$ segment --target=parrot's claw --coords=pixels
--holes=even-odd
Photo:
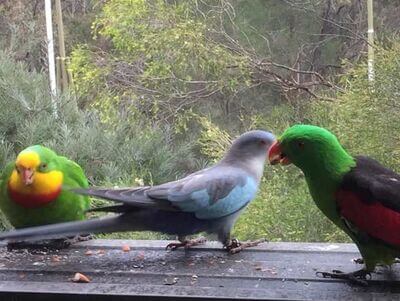
[[[369,284],[366,280],[371,279],[371,273],[365,270],[366,269],[362,269],[354,272],[346,273],[343,272],[339,270],[333,270],[331,273],[327,272],[316,272],[317,277],[329,278],[338,279],[342,279],[347,280],[355,284],[366,286]]]
[[[352,261],[357,264],[364,264],[364,259],[362,258],[353,258]]]
[[[191,247],[203,244],[207,241],[206,240],[204,237],[200,237],[198,238],[189,240],[185,240],[181,242],[177,243],[170,243],[166,246],[166,250],[171,250],[173,251],[177,249],[182,247],[186,249],[191,248]]]
[[[95,238],[94,237],[92,234],[88,234],[86,235],[75,235],[74,237],[70,237],[64,240],[65,243],[71,245],[79,242],[88,241]]]
[[[362,258],[355,258],[351,260],[353,261],[353,262],[357,264],[364,264],[364,259]],[[400,259],[399,258],[395,258],[393,262],[393,264],[398,264],[400,263]],[[381,264],[376,264],[379,265],[383,265]]]
[[[94,235],[90,234],[86,235],[77,235],[73,237],[68,237],[70,238],[63,239],[63,244],[64,242],[65,247],[67,247],[71,245],[79,242],[83,242],[91,240],[95,238]]]
[[[267,240],[263,238],[258,240],[246,242],[240,242],[240,241],[236,239],[232,239],[230,242],[230,244],[226,246],[226,248],[230,254],[235,254],[243,250],[243,249],[256,246],[267,241]]]

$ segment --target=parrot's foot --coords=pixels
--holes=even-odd
[[[67,247],[73,244],[80,242],[88,241],[93,239],[95,238],[94,235],[90,234],[86,235],[77,235],[73,237],[68,237],[70,238],[63,239],[63,244],[64,242],[65,247]]]
[[[366,286],[369,284],[366,280],[371,278],[371,276],[370,272],[366,271],[365,269],[361,269],[354,272],[346,273],[343,272],[338,270],[333,270],[331,273],[327,272],[316,272],[316,275],[320,277],[327,278],[342,279],[347,280],[355,284]]]
[[[91,233],[87,235],[75,235],[77,236],[63,238],[51,240],[47,242],[46,247],[46,248],[51,249],[63,249],[67,248],[76,243],[81,242],[87,241],[93,239],[94,239],[94,237]]]
[[[246,248],[253,247],[258,245],[267,241],[267,240],[263,238],[258,240],[246,242],[240,242],[240,241],[236,239],[232,239],[230,242],[230,244],[225,246],[228,251],[230,254],[234,254],[239,252]]]
[[[171,243],[166,246],[166,250],[170,249],[171,250],[175,250],[182,247],[186,249],[187,249],[191,247],[203,244],[207,241],[206,240],[204,237],[199,237],[199,238],[188,240],[184,240],[178,243]]]
[[[362,258],[355,258],[351,260],[353,261],[353,262],[357,264],[364,264],[364,259]],[[393,264],[398,264],[400,263],[400,259],[399,258],[395,258],[393,262]],[[376,265],[380,265],[382,264],[378,264]]]
[[[357,264],[364,264],[364,260],[361,256],[361,258],[353,258],[352,261]]]

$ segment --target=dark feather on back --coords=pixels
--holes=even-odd
[[[344,176],[340,189],[357,193],[363,201],[370,203],[378,202],[391,209],[400,212],[400,175],[385,167],[375,160],[364,156],[358,156],[356,159],[356,166]]]

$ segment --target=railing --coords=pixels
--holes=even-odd
[[[317,278],[316,270],[329,271],[336,268],[345,271],[351,271],[361,268],[351,260],[359,255],[354,244],[266,243],[258,247],[245,250],[235,255],[230,255],[222,249],[220,244],[213,242],[188,250],[165,251],[166,241],[94,240],[74,245],[68,249],[47,251],[16,251],[8,252],[5,247],[0,247],[0,300],[97,300],[220,300],[239,299],[258,300],[262,299],[319,300],[344,300],[353,299],[364,300],[381,299],[400,300],[400,269],[394,265],[391,270],[380,268],[382,273],[373,275],[368,287],[362,287],[349,284],[341,280]],[[75,283],[71,280],[78,271],[90,279],[90,283]]]

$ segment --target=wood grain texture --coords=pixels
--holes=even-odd
[[[25,251],[17,252],[7,252],[5,247],[0,248],[0,300],[94,300],[223,300],[232,299],[265,300],[370,300],[377,299],[398,300],[400,296],[400,268],[395,265],[392,269],[380,268],[380,274],[374,274],[369,287],[359,287],[348,284],[340,280],[322,279],[315,276],[317,270],[329,271],[333,269],[351,271],[361,267],[352,262],[353,258],[360,257],[354,244],[266,243],[261,246],[249,249],[234,255],[230,255],[223,251],[220,244],[213,242],[189,250],[165,251],[164,247],[170,242],[165,241],[95,240],[77,244],[67,249],[42,252]],[[74,283],[70,281],[76,272],[82,273],[91,279],[91,283]],[[129,252],[123,250],[127,246],[131,247]]]

